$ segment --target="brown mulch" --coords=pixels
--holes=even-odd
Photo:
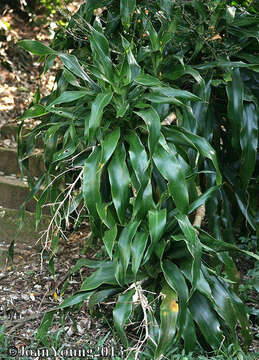
[[[48,265],[49,254],[44,254],[38,247],[21,244],[14,248],[14,257],[12,263],[6,256],[6,264],[0,271],[0,318],[1,322],[4,326],[4,332],[9,344],[13,345],[17,348],[36,345],[35,336],[45,312],[53,309],[69,297],[79,290],[83,279],[87,277],[91,272],[90,268],[82,267],[78,273],[70,276],[70,270],[76,263],[79,258],[95,259],[96,253],[93,249],[88,248],[87,255],[81,253],[85,245],[89,235],[89,229],[86,227],[79,231],[68,236],[68,240],[64,240],[60,239],[59,249],[55,259],[55,276],[51,275]],[[97,319],[89,314],[89,309],[86,301],[78,312],[71,313],[66,319],[64,328],[60,321],[60,314],[55,316],[50,332],[53,334],[61,333],[60,338],[63,338],[66,343],[77,347],[87,344],[91,348],[96,347],[99,340],[104,338],[110,331],[109,327],[100,319]],[[105,344],[111,347],[117,345],[111,335]],[[65,283],[66,280],[68,284],[64,295],[62,292],[62,288]],[[103,304],[102,312],[107,310],[107,305]],[[43,262],[41,267],[42,258],[43,254]]]
[[[42,65],[38,63],[38,58],[25,51],[17,45],[18,41],[25,39],[39,40],[49,45],[52,38],[57,27],[57,21],[61,16],[58,12],[54,15],[50,15],[43,20],[44,14],[37,16],[30,22],[25,20],[20,17],[10,8],[7,5],[0,13],[0,127],[6,123],[15,122],[17,117],[21,115],[32,102],[36,90],[39,83],[39,76]],[[55,68],[40,77],[40,91],[42,96],[47,95],[51,90],[54,84],[55,76]],[[75,0],[67,6],[72,15],[78,8],[82,0]],[[27,120],[27,122],[33,126],[35,125],[35,120]]]

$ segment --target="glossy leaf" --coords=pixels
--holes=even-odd
[[[149,135],[148,141],[149,143],[149,149],[151,154],[153,154],[156,148],[160,135],[160,129],[161,125],[160,124],[160,120],[159,116],[155,110],[151,107],[146,110],[144,110],[136,112],[136,114],[144,120],[148,129]]]
[[[188,211],[189,215],[191,213],[198,208],[206,203],[206,201],[216,194],[219,190],[220,186],[213,186],[215,187],[210,187],[207,191],[202,194],[194,201],[190,204],[189,213]]]
[[[116,129],[107,135],[105,137],[102,144],[102,163],[105,164],[108,162],[115,150],[117,146],[119,138],[120,138],[120,130],[121,129],[117,128]]]
[[[133,132],[132,131],[128,137],[127,135],[127,140],[130,144],[129,153],[132,167],[140,184],[142,184],[147,175],[146,170],[148,166],[148,159],[147,154],[145,148],[137,135]]]
[[[99,148],[95,148],[93,152],[85,162],[84,166],[83,179],[83,193],[85,204],[90,214],[96,219],[98,219],[98,214],[96,208],[96,204],[101,202],[100,185],[100,159],[101,153]]]
[[[108,203],[97,203],[96,206],[98,214],[102,222],[110,229],[116,224],[113,214],[111,211],[110,207],[112,204],[112,202]]]
[[[151,239],[151,243],[145,255],[145,257],[144,261],[147,262],[152,254],[155,248],[162,236],[163,235],[166,223],[166,209],[162,209],[164,210],[150,210],[148,213],[148,220],[149,232]]]
[[[60,161],[65,159],[73,154],[76,150],[76,146],[73,144],[69,144],[69,145],[57,152],[53,155],[53,162]]]
[[[123,37],[121,37],[122,39],[122,45],[126,53],[128,63],[130,67],[131,75],[131,80],[134,80],[139,73],[141,72],[141,68],[137,62],[132,52],[131,48],[131,44]]]
[[[124,329],[124,327],[128,320],[131,314],[133,306],[132,298],[134,294],[135,290],[136,289],[132,289],[120,295],[118,299],[115,307],[113,311],[113,313],[114,325],[120,336],[122,342],[125,347],[128,348],[128,343],[126,335]]]
[[[36,338],[40,340],[46,347],[48,343],[48,339],[46,337],[48,331],[52,323],[55,311],[50,311],[45,313],[37,332]]]
[[[108,81],[112,81],[112,64],[110,56],[109,46],[108,41],[104,35],[100,32],[98,31],[88,24],[91,30],[90,42],[93,55],[95,60],[98,64],[100,69],[104,75],[106,75]]]
[[[153,155],[153,159],[155,164],[159,171],[162,175],[164,177],[168,180],[168,189],[174,201],[176,206],[180,212],[187,213],[189,205],[189,199],[186,181],[185,182],[184,174],[182,170],[178,161],[174,155],[170,150],[166,151],[159,143],[156,150]]]
[[[240,176],[245,187],[248,185],[250,179],[253,174],[255,167],[258,142],[258,114],[255,107],[254,103],[244,104],[243,116],[240,134],[240,143],[242,152],[241,159]]]
[[[207,245],[211,248],[216,252],[218,251],[233,250],[242,252],[252,257],[258,261],[259,260],[259,256],[256,254],[246,250],[243,250],[236,246],[230,243],[225,242],[219,239],[217,239],[212,236],[205,231],[201,229],[199,229],[200,233],[201,242]]]
[[[172,262],[168,260],[164,260],[166,261],[161,261],[161,265],[165,279],[167,283],[176,293],[178,297],[179,301],[178,327],[179,327],[177,337],[179,340],[182,335],[184,328],[186,320],[187,303],[189,295],[188,287],[182,274],[178,267]]]
[[[138,218],[144,218],[149,210],[154,208],[155,206],[154,205],[152,189],[151,181],[149,180],[148,180],[146,185],[146,178],[145,181],[140,188],[134,201],[133,206],[133,216],[135,216]]]
[[[66,91],[64,92],[56,99],[50,104],[47,106],[51,106],[60,104],[74,101],[79,99],[85,96],[89,95],[93,95],[94,93],[88,90],[80,90],[78,91]]]
[[[156,77],[152,76],[148,74],[141,74],[137,76],[136,76],[134,80],[136,83],[144,86],[151,87],[157,86],[161,86],[164,84]]]
[[[172,344],[176,331],[176,326],[178,314],[178,304],[177,302],[178,298],[176,292],[172,288],[166,285],[161,289],[161,294],[163,297],[160,307],[160,328],[159,341],[154,355],[154,359],[160,359],[162,354],[166,354],[168,347]]]
[[[126,276],[126,272],[129,264],[131,253],[131,245],[133,237],[134,237],[140,222],[136,221],[130,223],[124,227],[120,235],[118,242],[118,260],[121,264],[121,272],[118,272],[119,283],[123,283],[124,281]]]
[[[98,268],[98,270],[94,271],[91,275],[84,280],[80,289],[80,292],[83,292],[96,289],[97,288],[101,285],[104,284],[117,285],[117,281],[115,278],[115,269],[114,264],[109,262]]]
[[[130,179],[129,174],[125,160],[126,154],[124,146],[119,144],[116,149],[109,165],[108,170],[111,187],[112,199],[118,215],[121,224],[124,224],[125,222],[126,211],[128,206],[130,193],[130,188],[129,190],[130,183]]]
[[[208,344],[214,349],[218,349],[223,340],[223,334],[220,328],[220,324],[217,318],[215,312],[211,308],[208,301],[205,297],[196,292],[191,298],[189,307],[193,318],[196,323],[201,331]]]
[[[157,94],[152,93],[148,93],[150,94],[144,96],[145,99],[151,102],[151,104],[173,104],[179,106],[186,106],[181,101],[173,97],[169,97]]]
[[[87,74],[82,68],[76,56],[75,55],[67,54],[59,54],[59,57],[68,70],[72,72],[74,74],[87,82],[90,86],[91,87],[96,90],[99,90],[99,88],[94,82]]]
[[[34,118],[38,117],[43,116],[49,113],[49,110],[47,109],[43,106],[38,104],[35,104],[32,106],[27,110],[24,113],[20,118],[21,119],[25,119]]]
[[[195,95],[188,91],[184,90],[167,87],[159,87],[155,86],[154,88],[152,85],[152,91],[160,95],[166,96],[170,98],[174,98],[174,97],[187,100],[199,101],[200,99],[199,97]]]
[[[197,342],[197,338],[195,329],[195,325],[191,314],[188,308],[186,312],[186,317],[185,324],[183,332],[184,343],[184,347],[185,351],[187,354],[195,349]]]
[[[80,292],[76,294],[67,298],[59,305],[55,308],[56,310],[61,309],[62,309],[76,305],[80,303],[81,303],[87,299],[91,296],[92,292]]]
[[[239,144],[240,140],[240,132],[243,114],[243,85],[242,80],[240,75],[240,71],[237,67],[231,71],[232,80],[231,85],[227,88],[228,102],[228,110],[229,120],[231,124],[232,138],[232,145],[235,150],[239,152],[240,146]]]
[[[199,279],[200,275],[201,257],[202,250],[201,245],[195,230],[191,224],[187,216],[182,214],[179,214],[175,216],[182,231],[184,235],[186,240],[186,244],[193,258],[192,269],[192,292],[196,289],[197,283]]]
[[[18,45],[23,48],[23,49],[32,53],[32,54],[41,56],[44,55],[44,56],[47,55],[57,54],[58,53],[46,45],[38,41],[30,40],[22,40],[18,42]]]
[[[112,260],[113,256],[112,253],[115,241],[117,234],[117,227],[115,224],[111,229],[106,231],[104,235],[103,240],[106,250],[111,260]]]
[[[146,249],[147,242],[148,238],[148,234],[143,232],[137,232],[131,245],[132,268],[132,272],[134,273],[135,277],[141,264],[145,249]]]
[[[89,135],[90,141],[93,139],[99,127],[100,127],[103,115],[104,108],[109,104],[112,98],[112,94],[108,92],[109,93],[102,93],[98,94],[96,98],[93,102],[91,108],[91,112],[89,122]]]
[[[226,288],[222,285],[220,281],[213,277],[212,293],[215,301],[215,306],[217,311],[221,316],[226,324],[229,328],[232,334],[233,341],[236,341],[236,329],[238,322],[238,320],[241,316],[241,330],[245,335],[246,341],[249,341],[250,335],[248,329],[249,328],[248,319],[247,315],[245,313],[244,306],[241,302],[237,303],[231,298],[231,295]],[[242,321],[245,320],[245,322]]]
[[[165,130],[166,136],[166,140],[174,142],[176,140],[180,141],[184,146],[184,144],[192,146],[198,150],[203,156],[211,160],[216,170],[216,175],[217,185],[220,185],[222,181],[222,177],[219,168],[217,159],[216,152],[205,138],[199,136],[194,134],[189,131],[188,131],[183,128],[175,127],[171,127],[173,128],[167,129]],[[181,133],[185,136],[179,137],[179,133]]]

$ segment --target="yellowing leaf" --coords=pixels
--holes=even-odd
[[[178,313],[178,305],[177,303],[178,297],[176,293],[172,288],[165,284],[161,291],[161,295],[164,297],[160,306],[160,321],[161,319],[159,341],[156,350],[155,355],[155,359],[160,359],[161,354],[165,354],[174,337],[176,332],[176,328]]]
[[[173,312],[177,312],[179,311],[179,307],[176,301],[174,300],[172,300],[169,305],[169,309]]]
[[[213,41],[217,40],[222,41],[222,37],[218,34],[215,35],[209,39],[209,41]]]

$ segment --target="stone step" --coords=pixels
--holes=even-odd
[[[28,185],[23,181],[19,179],[13,177],[5,176],[0,176],[0,206],[12,209],[19,209],[22,204],[28,195],[30,191]],[[32,212],[34,212],[36,208],[36,200],[32,199],[25,205],[25,210]]]
[[[7,255],[9,246],[14,239],[15,245],[14,253],[18,253],[21,248],[22,250],[26,247],[34,247],[36,243],[47,228],[50,222],[50,217],[46,216],[42,216],[41,221],[36,232],[35,225],[35,214],[25,211],[24,222],[23,228],[19,229],[19,212],[18,210],[0,207],[0,269],[6,267],[7,262],[8,258]]]
[[[31,241],[38,240],[39,236],[42,232],[46,230],[50,222],[51,216],[42,215],[41,221],[36,232],[35,225],[35,214],[25,211],[24,224],[19,231],[19,211],[15,209],[11,209],[3,207],[0,207],[0,241],[9,244],[13,240],[30,244],[30,240]],[[21,236],[24,235],[24,238]],[[25,241],[28,239],[29,241]]]
[[[3,147],[0,147],[0,172],[3,172],[5,175],[16,174],[16,175],[20,173],[17,156],[17,152],[15,149]],[[29,172],[31,177],[38,177],[43,174],[45,170],[44,165],[42,154],[42,152],[38,150],[38,151],[32,154],[29,159]]]
[[[16,142],[17,140],[18,125],[15,123],[7,123],[0,127],[0,139],[9,139],[13,142]],[[43,142],[41,138],[37,138],[36,143],[36,147],[39,148],[43,148]],[[23,136],[29,133],[32,129],[27,127],[28,128],[24,127],[23,126],[22,135]]]

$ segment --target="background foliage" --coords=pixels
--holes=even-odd
[[[107,257],[100,261],[80,260],[70,272],[74,273],[84,266],[95,269],[92,275],[84,280],[80,292],[65,300],[56,310],[78,305],[88,298],[92,313],[96,304],[118,293],[117,303],[113,311],[114,324],[124,345],[129,346],[124,326],[132,324],[139,329],[136,353],[145,348],[147,357],[158,359],[182,344],[188,353],[198,347],[218,349],[233,343],[235,350],[239,351],[237,328],[241,329],[244,348],[251,342],[248,317],[244,306],[237,293],[240,278],[234,260],[239,250],[257,258],[253,254],[236,246],[237,235],[255,233],[258,226],[258,200],[255,195],[258,184],[256,156],[258,143],[258,18],[254,11],[249,12],[239,6],[230,6],[228,1],[211,1],[173,2],[165,0],[155,1],[94,1],[88,0],[72,18],[65,30],[58,31],[50,47],[31,40],[20,41],[20,46],[38,56],[44,61],[44,72],[50,68],[57,57],[62,64],[56,78],[56,87],[48,97],[41,98],[39,89],[35,96],[34,105],[24,113],[22,119],[41,117],[41,123],[19,145],[20,169],[25,170],[37,137],[43,138],[46,172],[35,185],[31,178],[32,196],[38,194],[37,225],[40,221],[42,204],[51,203],[52,222],[64,236],[67,225],[77,227],[87,219],[91,226],[93,244],[101,238]],[[55,311],[46,314],[38,334],[39,339],[44,342]],[[198,233],[194,226],[200,209],[206,203],[206,220]],[[54,255],[58,245],[58,234],[52,240]],[[54,272],[52,256],[49,269]],[[45,189],[39,194],[41,185]]]

